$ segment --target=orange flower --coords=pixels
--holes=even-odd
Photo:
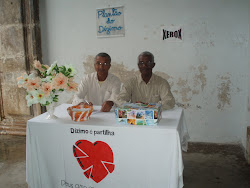
[[[61,73],[60,73],[56,75],[52,81],[53,85],[55,88],[56,89],[65,89],[67,88],[68,78],[64,75]]]
[[[77,83],[71,81],[71,82],[68,83],[67,91],[77,91],[78,85]]]
[[[36,60],[35,59],[33,67],[34,65],[35,69],[38,69],[39,71],[44,73],[45,71],[44,67],[45,67],[47,71],[49,67],[48,65],[44,65],[39,62],[41,61]]]
[[[39,77],[34,77],[36,78],[28,79],[27,86],[27,90],[29,91],[33,91],[34,89],[38,89],[40,87],[40,83],[41,81]]]
[[[52,91],[53,88],[51,87],[54,86],[50,83],[47,83],[43,82],[42,85],[41,89],[44,93],[45,97],[49,96],[51,91]]]
[[[41,61],[36,60],[34,60],[34,67],[39,70],[43,69],[42,68],[42,66],[40,62]]]
[[[27,82],[28,84],[29,76],[25,73],[23,73],[22,76],[18,77],[17,79],[17,83],[19,88],[23,87],[26,88]]]

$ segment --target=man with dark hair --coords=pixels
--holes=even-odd
[[[110,111],[110,110],[114,104],[114,102],[113,102],[119,93],[120,91],[120,87],[121,83],[118,77],[108,72],[111,66],[111,60],[110,56],[106,53],[100,53],[96,55],[95,59],[95,63],[94,65],[96,72],[89,74],[84,76],[78,88],[78,92],[75,95],[72,104],[75,105],[84,102],[88,101],[95,105],[100,105],[102,106],[101,111],[106,112]]]
[[[138,57],[138,67],[141,74],[137,75],[125,82],[119,95],[116,101],[115,101],[118,105],[122,105],[124,103],[129,102],[136,103],[134,102],[149,103],[161,103],[164,110],[170,109],[175,106],[175,100],[171,92],[170,86],[168,81],[159,76],[155,75],[152,71],[155,65],[154,58],[152,53],[146,51],[141,53]]]

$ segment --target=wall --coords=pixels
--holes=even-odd
[[[246,126],[244,127],[243,128],[243,143],[246,143],[246,158],[249,164],[250,164],[250,45],[248,42],[248,85],[247,83],[248,89],[248,99],[247,104],[248,104],[246,112]],[[249,1],[248,8],[248,12],[249,28],[249,36],[250,34],[250,3]],[[246,138],[247,137],[246,141],[244,140],[245,136],[246,135],[247,135]],[[244,130],[246,130],[247,128],[247,134],[246,134]]]
[[[23,135],[26,131],[26,120],[31,117],[30,114],[30,109],[27,107],[25,99],[26,94],[25,90],[18,89],[16,79],[17,77],[21,76],[21,73],[24,73],[26,69],[25,60],[24,37],[23,32],[23,27],[21,13],[21,1],[0,0],[0,114],[0,134],[18,134]]]
[[[65,0],[45,0],[40,2],[43,57],[43,61],[49,64],[56,60],[61,64],[72,63],[79,71],[77,81],[79,82],[82,75],[93,71],[93,59],[96,54],[102,51],[109,53],[112,58],[112,72],[117,75],[123,80],[129,75],[137,71],[137,55],[146,50],[151,51],[155,56],[156,65],[154,71],[169,81],[178,105],[184,108],[189,130],[191,141],[223,143],[239,143],[245,140],[246,130],[247,96],[249,92],[247,86],[248,82],[249,68],[248,46],[249,34],[248,0],[213,0],[209,1],[203,0],[164,0],[148,1],[133,0],[122,1],[109,0],[103,1],[99,0],[91,1],[74,0],[74,2]],[[125,37],[109,38],[96,38],[96,8],[116,7],[120,5],[124,6]],[[162,41],[159,33],[162,25],[183,25],[183,43],[169,43]]]
[[[41,37],[40,33],[39,8],[39,0],[18,0],[14,1],[10,0],[0,0],[0,134],[5,134],[26,135],[26,126],[27,120],[37,115],[41,114],[41,106],[37,104],[30,107],[27,106],[26,99],[26,91],[22,88],[18,88],[16,79],[24,73],[29,73],[35,70],[30,66],[34,59],[40,59],[41,55]]]

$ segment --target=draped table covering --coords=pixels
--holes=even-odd
[[[184,115],[184,111],[180,108],[176,108],[162,112],[162,118],[160,122],[157,126],[124,125],[117,125],[114,111],[108,112],[100,112],[100,106],[94,106],[94,110],[89,121],[77,122],[72,121],[66,110],[71,105],[67,104],[62,104],[56,108],[55,113],[58,119],[46,120],[46,113],[40,115],[32,119],[27,122],[26,150],[26,180],[30,188],[136,188],[179,188],[183,187],[183,171],[184,167],[182,157],[182,150],[186,151],[189,137]]]

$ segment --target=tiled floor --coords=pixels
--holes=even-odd
[[[184,165],[185,166],[184,173],[184,188],[250,188],[250,166],[246,164],[242,151],[240,146],[232,145],[223,145],[194,143],[189,145],[189,149],[187,153],[183,153]],[[28,187],[25,180],[25,144],[26,138],[22,136],[0,135],[0,188],[26,188]]]

